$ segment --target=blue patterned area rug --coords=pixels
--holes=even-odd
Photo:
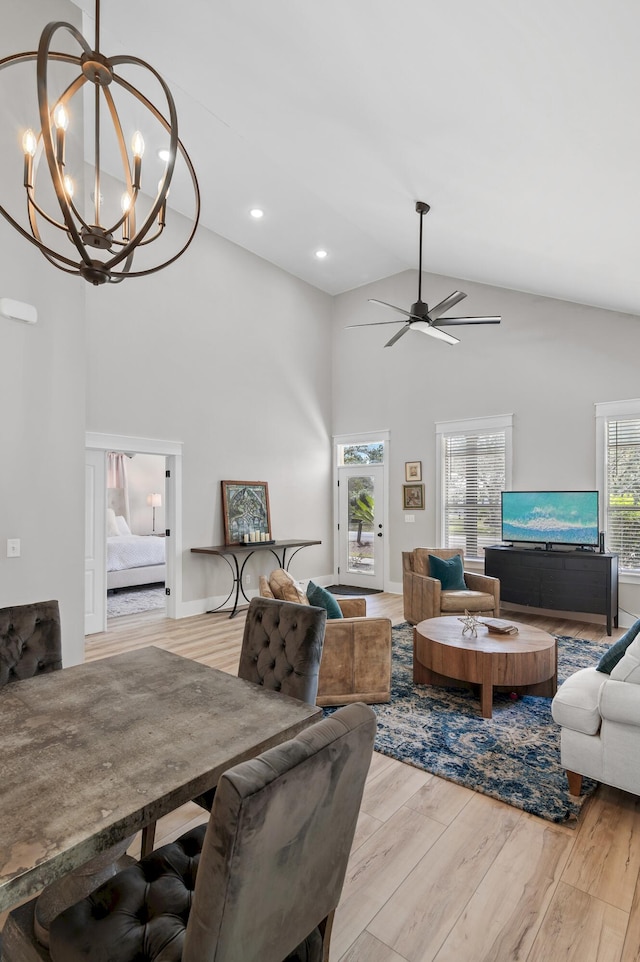
[[[542,818],[559,823],[576,819],[587,796],[595,791],[597,782],[583,778],[583,794],[578,800],[569,795],[564,771],[560,763],[560,732],[551,715],[551,699],[527,696],[512,701],[508,693],[494,693],[492,720],[482,718],[477,697],[470,690],[414,685],[412,677],[413,628],[406,623],[393,628],[393,662],[391,703],[373,706],[379,719],[375,749],[382,753],[500,800]],[[558,685],[579,668],[595,664],[610,645],[558,635]]]

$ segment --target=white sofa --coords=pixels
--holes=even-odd
[[[611,786],[640,795],[640,661],[640,635],[636,634],[609,675],[592,667],[578,670],[560,687],[552,702],[552,714],[555,721],[561,725],[561,762],[567,772],[570,794],[580,795],[582,777],[587,776]]]

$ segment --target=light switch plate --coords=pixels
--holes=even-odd
[[[7,539],[7,557],[9,558],[20,557],[21,550],[20,539]]]
[[[404,519],[405,517],[405,523],[414,523],[415,521],[415,515],[411,514],[405,514]]]

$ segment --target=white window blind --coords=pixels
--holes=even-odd
[[[606,419],[605,499],[606,533],[607,550],[618,554],[621,568],[640,570],[640,417]]]
[[[442,490],[442,524],[443,546],[451,548],[462,548],[466,558],[482,558],[485,547],[501,540],[501,492],[506,486],[506,430],[496,430],[484,432],[462,432],[442,436],[443,479]]]

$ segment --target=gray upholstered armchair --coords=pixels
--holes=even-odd
[[[39,674],[54,671],[62,668],[60,619],[58,601],[48,601],[37,603],[0,608],[0,688],[11,682],[32,677]]]
[[[328,959],[332,918],[340,897],[372,752],[376,726],[374,711],[362,704],[352,704],[305,730],[297,737],[227,771],[220,779],[208,826],[200,826],[115,876],[88,897],[61,913],[51,924],[50,957],[53,962],[82,962],[97,958],[120,962],[142,960],[172,962],[283,962],[321,962]],[[50,958],[40,948],[38,958]]]
[[[463,614],[467,610],[475,614],[481,613],[497,618],[500,613],[500,579],[464,570],[465,590],[443,590],[441,582],[430,575],[429,554],[446,561],[459,554],[464,567],[464,555],[462,549],[428,548],[417,548],[410,552],[403,552],[403,580],[404,614],[406,620],[414,625],[426,619],[449,615]]]

